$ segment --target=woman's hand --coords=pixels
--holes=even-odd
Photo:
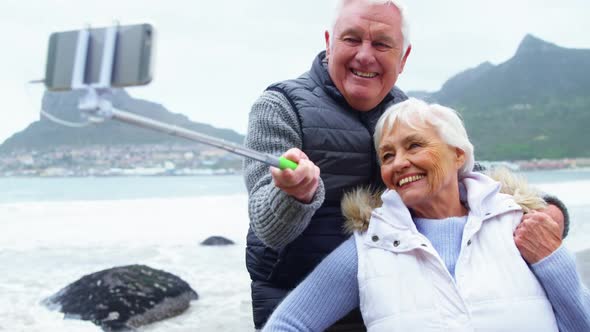
[[[559,209],[550,204],[547,208],[541,211],[534,211],[524,215],[521,222],[517,227],[514,233],[514,237],[515,243],[525,261],[529,264],[535,264],[555,251],[562,244],[563,224],[563,215]]]

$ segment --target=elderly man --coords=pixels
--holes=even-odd
[[[270,85],[251,108],[246,144],[249,148],[285,157],[299,163],[298,169],[281,171],[252,160],[245,161],[244,174],[249,196],[250,227],[247,238],[246,262],[251,278],[253,314],[255,328],[261,328],[280,301],[329,253],[347,238],[342,229],[344,221],[340,209],[340,203],[343,193],[359,186],[383,187],[372,139],[376,122],[388,106],[404,101],[408,97],[394,85],[404,67],[411,50],[408,35],[408,25],[403,6],[394,0],[341,0],[332,33],[325,32],[326,50],[316,57],[310,70],[298,78]],[[331,328],[339,331],[364,329],[360,314],[357,309]],[[523,238],[534,229],[534,225],[522,231]]]

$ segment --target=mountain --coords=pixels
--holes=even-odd
[[[514,56],[505,62],[497,65],[485,62],[476,67],[462,72],[449,79],[439,91],[430,94],[422,91],[407,94],[423,99],[452,107],[460,112],[476,149],[476,158],[483,160],[504,160],[544,158],[590,157],[590,134],[586,127],[590,125],[590,49],[567,49],[527,34],[520,44]]]
[[[0,147],[0,153],[18,150],[45,150],[60,146],[68,146],[77,147],[89,145],[148,144],[195,144],[194,142],[130,125],[113,120],[107,120],[103,122],[79,128],[66,127],[55,123],[42,116],[40,120],[31,124],[25,129],[7,139]],[[233,130],[216,128],[209,125],[190,121],[186,116],[169,112],[160,104],[133,98],[123,90],[115,90],[108,98],[116,108],[174,125],[197,131],[197,132],[216,137],[229,141],[239,143],[243,143],[244,137]],[[72,122],[82,122],[78,108],[78,101],[82,93],[77,91],[69,92],[46,92],[42,101],[43,110],[61,119]]]
[[[590,157],[590,134],[587,128],[590,124],[590,50],[564,48],[527,34],[520,44],[514,56],[505,62],[497,65],[487,62],[462,72],[449,79],[438,92],[430,93],[422,91],[407,94],[453,107],[461,113],[476,151],[477,160],[506,160],[543,158]],[[8,139],[0,147],[0,153],[17,150],[48,149],[59,146],[112,145],[121,144],[195,144],[189,141],[154,132],[114,121],[110,121],[81,128],[67,128],[43,118]],[[118,108],[234,142],[242,143],[243,136],[231,130],[215,128],[205,124],[192,122],[185,116],[168,112],[162,105],[130,97],[124,90],[115,90],[111,99],[114,105]],[[81,92],[55,93],[47,92],[42,100],[44,110],[61,118],[72,121],[80,121],[77,105]]]

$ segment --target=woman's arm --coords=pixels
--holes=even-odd
[[[550,255],[538,262],[531,265],[531,269],[544,288],[546,293],[555,313],[560,332],[575,331],[590,331],[590,292],[584,285],[576,268],[575,258],[568,252],[566,248],[562,245]]]
[[[282,302],[273,313],[264,327],[262,331],[323,331],[359,305],[358,281],[357,277],[358,261],[354,237],[350,237],[321,262],[304,281],[295,288]]]
[[[557,222],[547,213],[533,211],[524,215],[522,221],[517,227],[514,234],[515,243],[521,254],[543,287],[553,308],[560,331],[590,331],[590,292],[583,284],[577,270],[575,259],[563,246],[561,236],[563,230]]]

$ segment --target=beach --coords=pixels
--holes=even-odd
[[[144,327],[140,331],[251,331],[251,308],[249,300],[249,279],[244,262],[245,236],[248,224],[245,194],[173,199],[158,199],[0,204],[0,213],[3,231],[0,236],[0,307],[0,331],[102,331],[92,323],[63,319],[63,314],[49,310],[40,304],[41,300],[58,291],[68,284],[87,274],[115,266],[143,264],[175,274],[190,284],[200,296],[183,315]],[[201,247],[200,242],[211,235],[220,235],[236,241],[236,245],[224,247]]]
[[[142,327],[140,331],[160,332],[207,331],[252,331],[249,276],[245,267],[245,239],[248,225],[247,197],[241,176],[226,177],[74,179],[44,179],[0,180],[0,184],[4,189],[0,197],[0,331],[62,331],[69,332],[102,331],[92,323],[63,318],[63,314],[49,309],[40,304],[42,300],[84,275],[115,266],[142,264],[173,273],[189,283],[200,296],[183,315]],[[586,221],[590,216],[590,171],[579,174],[561,172],[535,173],[531,181],[540,188],[561,198],[569,209],[572,223],[565,245],[577,255],[580,271],[585,277],[586,284],[590,284],[590,225]],[[235,245],[224,247],[204,247],[199,243],[211,235],[223,236],[235,241]]]

